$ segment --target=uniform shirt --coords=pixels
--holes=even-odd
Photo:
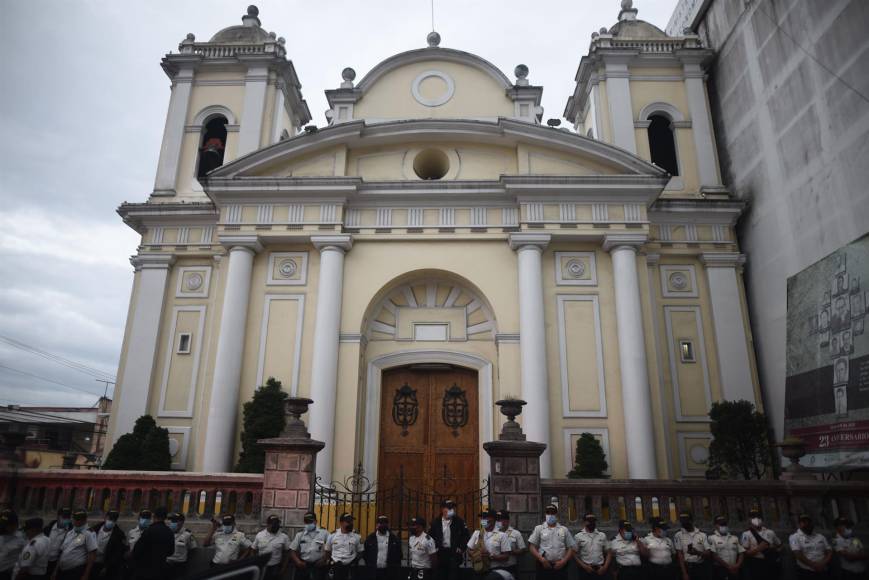
[[[167,563],[183,563],[187,562],[190,551],[198,547],[197,542],[191,530],[185,528],[174,533],[174,539],[175,550],[173,554],[167,558]]]
[[[699,529],[695,528],[690,532],[684,529],[679,530],[674,534],[673,542],[676,550],[681,552],[686,563],[699,563],[703,562],[703,558],[699,553],[709,550],[709,543],[706,534],[702,532]],[[691,554],[688,550],[692,546],[697,553]]]
[[[385,569],[387,566],[389,539],[389,532],[381,533],[379,531],[376,533],[377,547],[377,555],[376,568],[381,569]]]
[[[612,539],[609,544],[610,549],[614,554],[616,563],[620,566],[627,567],[637,567],[641,566],[641,559],[638,544],[634,541],[627,541],[619,534]]]
[[[445,519],[441,518],[442,530],[442,547],[446,548],[450,547],[451,533],[450,527],[452,519]]]
[[[580,559],[585,563],[591,565],[602,565],[605,559],[605,555],[609,548],[609,543],[604,533],[598,530],[591,532],[584,529],[576,534],[575,538]]]
[[[504,532],[508,537],[511,543],[511,551],[520,551],[526,549],[526,544],[520,532],[509,526]],[[507,561],[504,563],[505,567],[509,567],[516,566],[518,562],[517,560],[517,556],[511,554]]]
[[[141,537],[144,531],[141,527],[136,526],[127,532],[127,541],[129,548],[131,554],[136,543]]]
[[[418,536],[410,535],[408,542],[411,562],[411,568],[418,569],[429,569],[432,567],[431,556],[438,551],[435,541],[424,532]]]
[[[234,530],[231,533],[217,532],[213,535],[213,542],[215,546],[215,553],[212,562],[216,564],[226,564],[238,559],[242,550],[250,547],[251,543],[246,537],[244,533],[238,530]]]
[[[29,576],[35,576],[46,575],[48,563],[49,539],[44,534],[40,533],[28,542],[22,550],[13,571],[13,579],[17,577],[18,573],[22,570],[27,570]]]
[[[497,556],[511,551],[511,542],[507,534],[496,530],[483,532],[483,542],[489,554]],[[480,537],[480,530],[475,530],[467,544],[468,548],[476,548]],[[502,568],[508,565],[506,561],[496,561],[492,560],[490,563],[490,568]]]
[[[708,541],[710,550],[721,558],[725,562],[730,565],[735,565],[739,555],[745,552],[744,548],[737,538],[733,534],[722,535],[716,530],[713,534],[708,537]]]
[[[576,542],[573,536],[569,532],[567,528],[559,524],[551,527],[546,524],[542,524],[535,527],[529,539],[529,543],[537,546],[540,553],[547,561],[554,562],[563,559],[569,549],[576,549]]]
[[[789,545],[792,552],[800,551],[809,560],[813,562],[820,562],[824,557],[826,551],[830,549],[830,545],[825,537],[818,533],[806,534],[801,530],[799,530],[789,537]],[[811,568],[797,559],[797,565],[801,568],[807,570],[811,570]]]
[[[291,543],[289,548],[299,553],[299,557],[304,561],[310,563],[316,563],[322,559],[324,548],[330,534],[324,528],[317,528],[309,532],[304,530],[297,533]]]
[[[26,536],[20,531],[15,531],[14,533],[0,535],[0,571],[8,571],[12,569],[18,560],[21,553],[27,542]]]
[[[833,550],[838,554],[844,553],[853,554],[858,554],[862,553],[864,548],[861,540],[855,537],[849,538],[845,538],[837,533],[833,538]],[[865,573],[867,566],[866,561],[852,561],[839,557],[841,568],[844,570],[858,575]]]
[[[649,561],[654,564],[663,565],[668,565],[672,563],[673,557],[676,551],[672,540],[666,537],[659,538],[650,533],[642,539],[649,551]]]
[[[60,527],[59,523],[55,523],[52,527],[49,533],[49,561],[54,562],[58,560],[60,553],[63,541],[68,531],[68,529],[64,527]]]
[[[97,533],[96,531],[97,543],[97,552],[95,562],[100,563],[104,562],[106,548],[111,536],[111,530],[107,531],[103,525]]]
[[[284,532],[279,531],[275,534],[266,529],[257,533],[253,542],[253,548],[256,550],[258,555],[271,554],[266,566],[273,566],[281,563],[284,552],[290,550],[290,542],[289,538]]]
[[[86,564],[87,560],[88,554],[97,550],[97,539],[95,534],[89,530],[79,532],[73,529],[66,534],[61,547],[61,552],[58,561],[58,568],[62,571],[73,569]]]
[[[330,552],[332,560],[344,564],[350,564],[365,550],[360,535],[354,532],[345,533],[339,530],[330,535],[326,543],[326,550]]]
[[[781,546],[781,542],[773,530],[763,527],[756,531],[758,535],[772,547],[776,547]],[[758,545],[758,542],[751,530],[746,530],[741,537],[741,543],[746,550],[756,549]],[[765,558],[763,553],[759,552],[748,557],[763,559]]]

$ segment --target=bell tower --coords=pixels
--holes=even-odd
[[[197,42],[192,32],[179,44],[179,53],[169,53],[162,60],[162,67],[171,81],[171,92],[152,198],[172,200],[203,197],[198,180],[210,171],[226,162],[296,134],[311,118],[292,61],[286,58],[285,39],[262,28],[257,7],[250,5],[240,24],[220,30],[208,42]]]

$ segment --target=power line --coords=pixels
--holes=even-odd
[[[67,367],[100,379],[108,379],[115,382],[116,377],[109,373],[84,364],[79,362],[68,359],[56,354],[27,344],[10,337],[0,335],[0,341],[8,345],[13,347],[41,357]]]
[[[0,365],[0,369],[4,369],[11,372],[49,382],[65,388],[77,391],[94,396],[99,396],[98,394],[81,388],[70,386],[52,379],[17,369],[1,364]]]

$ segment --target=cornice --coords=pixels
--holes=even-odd
[[[171,202],[163,203],[123,203],[116,210],[126,224],[137,232],[142,234],[148,225],[152,223],[164,224],[169,223],[182,223],[189,225],[200,223],[216,223],[220,213],[214,203],[210,202],[184,203]]]
[[[708,252],[700,254],[700,261],[704,264],[706,268],[738,268],[745,264],[746,260],[745,255],[737,252]]]
[[[239,247],[251,250],[255,253],[259,253],[263,249],[263,245],[258,236],[257,235],[233,234],[219,234],[218,239],[220,244],[230,249]]]
[[[352,247],[352,235],[323,235],[321,236],[311,236],[310,241],[318,251],[322,251],[327,248],[336,248],[345,251],[349,251]]]
[[[509,235],[508,242],[511,249],[516,250],[525,247],[532,246],[542,250],[546,248],[551,241],[552,237],[550,234],[534,233],[514,233]]]
[[[659,198],[650,206],[648,214],[650,222],[656,224],[679,223],[697,223],[732,226],[736,224],[747,207],[747,202],[740,200],[679,199]]]
[[[615,234],[605,235],[602,247],[605,251],[609,252],[620,247],[630,247],[636,251],[649,240],[648,235],[644,233],[642,234]]]
[[[133,266],[135,271],[139,271],[145,269],[169,269],[175,262],[175,257],[169,254],[140,254],[130,257],[130,262]]]

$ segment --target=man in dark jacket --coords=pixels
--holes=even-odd
[[[158,507],[153,512],[153,521],[144,531],[140,539],[136,542],[132,556],[132,576],[137,580],[158,580],[166,574],[167,568],[166,558],[174,554],[175,548],[175,538],[174,534],[165,522],[167,511],[165,507]]]
[[[383,515],[377,517],[376,531],[370,534],[364,542],[364,559],[368,580],[397,580],[401,565],[402,551],[401,543],[397,536],[389,530],[389,521],[387,516]]]
[[[117,524],[120,513],[116,510],[111,510],[106,513],[104,521],[90,528],[97,538],[97,552],[91,578],[98,580],[121,580],[123,573],[124,556],[127,549],[126,540],[126,535]]]
[[[429,531],[429,535],[435,542],[438,548],[437,565],[434,577],[438,580],[457,580],[459,576],[459,566],[464,562],[464,555],[469,539],[469,533],[464,521],[456,513],[455,502],[449,499],[441,501],[441,516],[435,518]]]

